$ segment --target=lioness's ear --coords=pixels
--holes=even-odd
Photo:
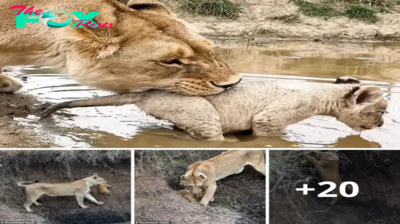
[[[356,104],[371,103],[375,102],[377,100],[383,96],[383,93],[380,88],[376,87],[369,87],[365,86],[363,87],[362,87],[357,91],[354,94],[355,100],[356,98]]]
[[[181,183],[182,182],[185,181],[185,175],[181,175],[180,178]]]
[[[200,177],[203,181],[208,178],[202,173],[199,173],[198,175],[199,179]]]
[[[140,11],[146,11],[154,13],[159,13],[164,14],[170,16],[175,16],[175,15],[170,9],[160,2],[153,0],[129,0],[127,4],[127,6],[131,8],[132,9]]]
[[[118,37],[100,37],[96,35],[94,28],[90,28],[85,26],[81,28],[73,28],[69,27],[60,29],[58,34],[58,38],[63,41],[70,44],[73,49],[77,49],[78,52],[84,52],[88,53],[89,52],[94,56],[98,58],[104,58],[112,55],[119,49],[122,38]],[[73,21],[72,25],[75,23]]]

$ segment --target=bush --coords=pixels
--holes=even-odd
[[[366,21],[374,23],[378,21],[378,19],[374,10],[366,7],[362,5],[353,5],[349,7],[344,13],[346,16],[352,19],[356,19],[364,21]]]
[[[296,4],[304,15],[315,17],[319,17],[328,18],[334,17],[340,15],[340,13],[332,7],[331,7],[327,5],[314,3],[303,0],[294,0],[294,4]]]
[[[185,0],[183,3],[183,8],[190,13],[198,15],[213,16],[229,18],[234,19],[238,18],[240,13],[242,12],[242,8],[240,4],[238,4],[234,3],[229,0]]]

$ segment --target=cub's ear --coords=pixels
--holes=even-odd
[[[171,16],[175,17],[175,15],[170,9],[160,2],[153,0],[129,0],[127,4],[127,6],[131,8],[132,9],[139,11],[144,11],[152,13],[161,14],[168,15],[166,16]]]
[[[207,178],[203,173],[199,173],[198,176],[199,178],[203,180],[203,181],[207,179]]]
[[[181,175],[180,178],[181,183],[182,182],[185,181],[185,175]]]
[[[382,90],[380,88],[376,87],[372,87],[364,86],[365,87],[361,87],[358,91],[357,90],[354,94],[356,100],[356,104],[371,103],[373,103],[382,98],[383,94]]]
[[[335,82],[332,84],[358,84],[362,83],[358,79],[353,77],[348,77],[345,76],[337,78]]]
[[[352,104],[356,104],[358,105],[368,103],[373,103],[382,98],[383,94],[382,90],[381,89],[377,87],[367,86],[356,86],[358,87],[354,87],[346,92],[344,96],[346,99],[350,100]]]
[[[98,177],[98,174],[96,173],[93,174],[94,177]]]
[[[89,56],[92,58],[105,58],[112,55],[119,49],[122,37],[101,37],[97,35],[95,28],[90,28],[86,26],[79,28],[71,28],[75,23],[74,21],[71,26],[64,28],[60,29],[58,33],[58,39],[62,41],[66,46],[71,48],[72,51],[78,54],[90,54]]]

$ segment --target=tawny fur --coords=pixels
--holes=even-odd
[[[189,190],[184,189],[183,190],[179,190],[178,192],[181,196],[182,197],[190,202],[195,203],[196,203],[204,196],[205,192],[206,191],[203,191],[198,194],[196,194],[194,195],[189,192],[187,191]]]
[[[333,152],[319,152],[317,156],[319,157],[319,161],[315,158],[308,155],[306,155],[307,160],[308,160],[313,163],[313,164],[317,170],[319,176],[322,181],[328,181],[333,182],[336,184],[336,188],[331,192],[328,193],[336,194],[338,196],[333,198],[329,201],[329,205],[334,205],[339,200],[343,197],[340,193],[339,188],[342,182],[343,182],[339,174],[339,158],[337,154]]]
[[[106,183],[101,183],[103,184],[98,184],[98,193],[104,195],[111,195],[111,194],[108,188],[111,188],[111,186]]]
[[[56,196],[75,196],[81,208],[88,208],[83,204],[84,198],[85,198],[99,205],[105,204],[104,202],[100,202],[95,199],[90,193],[90,188],[91,186],[107,182],[96,174],[92,175],[92,176],[79,180],[69,183],[61,183],[57,184],[47,183],[40,183],[28,184],[29,182],[22,182],[18,183],[18,186],[25,188],[26,200],[24,204],[25,209],[29,212],[34,211],[30,209],[30,205],[34,204],[39,207],[41,204],[36,201],[37,199],[43,195],[55,197]]]
[[[208,205],[210,201],[213,201],[213,197],[217,187],[216,181],[220,180],[228,176],[242,172],[245,165],[250,165],[259,172],[265,175],[266,169],[265,151],[261,150],[231,150],[222,153],[222,154],[205,161],[198,161],[188,166],[186,174],[181,176],[181,180],[180,184],[184,187],[186,191],[193,195],[201,194],[205,191],[200,203],[203,205]]]
[[[2,74],[0,74],[0,89],[0,93],[15,93],[19,91],[23,86],[20,82],[13,78],[9,76]],[[0,73],[1,73],[1,67],[0,69]]]
[[[210,41],[187,29],[181,21],[167,8],[159,2],[150,0],[131,1],[128,6],[113,0],[9,0],[0,2],[0,14],[6,19],[0,20],[0,67],[5,66],[20,65],[53,66],[61,72],[67,73],[79,83],[118,93],[139,92],[149,89],[163,89],[186,95],[207,95],[220,93],[230,86],[240,81],[240,75],[224,63],[215,59],[211,53],[212,46]],[[72,14],[74,22],[68,27],[62,28],[49,28],[40,21],[36,23],[27,23],[26,28],[16,28],[15,16],[19,9],[10,10],[11,6],[22,6],[28,7],[35,6],[34,10],[42,10],[46,12],[59,10]],[[70,11],[87,12],[101,12],[94,19],[97,23],[106,24],[113,24],[112,28],[71,28],[78,19]],[[61,13],[54,13],[59,17],[55,22],[66,21],[68,16]]]
[[[387,108],[387,102],[381,90],[377,87],[358,84],[343,84],[276,81],[268,83],[241,83],[218,95],[203,97],[192,97],[156,91],[109,96],[67,102],[55,105],[49,108],[43,113],[43,118],[60,109],[65,108],[134,104],[147,113],[158,118],[169,121],[189,134],[195,139],[213,141],[224,141],[223,133],[230,133],[247,130],[252,130],[255,135],[262,136],[280,136],[287,126],[301,121],[316,115],[325,115],[334,117],[354,130],[361,131],[383,126],[383,115]]]

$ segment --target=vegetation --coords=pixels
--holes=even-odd
[[[376,15],[376,11],[372,9],[366,7],[362,5],[352,5],[344,12],[346,16],[352,19],[356,19],[370,22],[374,23],[378,21],[378,19]]]
[[[339,16],[345,16],[349,18],[374,23],[378,21],[377,12],[385,13],[389,13],[391,11],[389,9],[396,5],[400,4],[400,1],[388,0],[328,0],[323,3],[316,3],[310,2],[306,0],[295,0],[293,1],[299,8],[300,12],[307,16],[316,17],[320,17],[326,19]],[[331,4],[333,3],[340,3],[338,4]]]
[[[232,1],[228,0],[184,0],[183,3],[183,9],[190,13],[197,15],[214,16],[219,17],[223,17],[227,18],[234,19],[238,18],[240,13],[242,12],[242,8],[240,4],[234,3]]]
[[[304,0],[294,0],[294,2],[299,8],[300,12],[307,16],[316,17],[321,17],[325,19],[333,17],[341,15],[340,14],[340,12],[336,11],[333,7],[323,4],[314,3]]]

